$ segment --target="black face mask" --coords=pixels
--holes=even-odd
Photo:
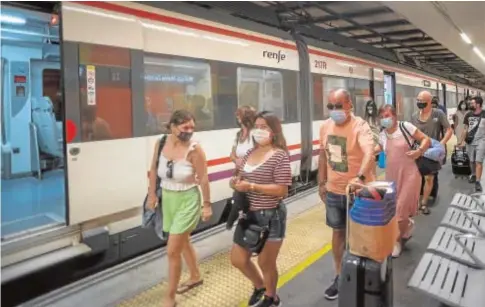
[[[191,138],[193,134],[193,132],[182,132],[176,136],[178,137],[180,141],[185,142],[189,141]]]
[[[417,107],[420,109],[424,109],[427,105],[427,103],[425,102],[417,102]]]

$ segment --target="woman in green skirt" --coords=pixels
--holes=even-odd
[[[195,120],[192,114],[184,110],[178,110],[173,113],[167,127],[171,133],[167,139],[159,158],[157,155],[160,142],[156,144],[150,172],[150,179],[148,204],[153,208],[157,207],[156,182],[157,176],[161,177],[162,197],[163,229],[169,236],[167,247],[167,253],[169,264],[169,277],[168,294],[164,303],[164,307],[171,307],[176,305],[175,298],[176,293],[182,294],[203,283],[198,266],[195,251],[189,239],[191,233],[196,227],[202,214],[202,221],[208,221],[212,215],[206,158],[203,150],[195,141],[191,141],[195,126]],[[179,286],[182,267],[181,259],[183,255],[190,272],[190,279]],[[156,166],[157,158],[159,161],[158,170]],[[201,211],[201,196],[203,205]]]

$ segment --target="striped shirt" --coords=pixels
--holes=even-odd
[[[273,184],[291,186],[292,180],[290,162],[288,154],[284,151],[279,149],[266,161],[258,166],[246,165],[247,159],[255,149],[251,149],[243,159],[240,170],[241,178],[251,183],[258,184]],[[281,200],[281,197],[271,196],[255,192],[248,192],[247,194],[250,204],[250,210],[256,210],[276,208]]]

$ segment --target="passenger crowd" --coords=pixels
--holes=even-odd
[[[480,183],[485,150],[485,113],[482,109],[483,100],[479,96],[459,103],[452,128],[437,99],[426,90],[418,94],[416,103],[419,110],[413,114],[410,122],[398,120],[396,109],[391,105],[383,105],[378,109],[372,100],[366,104],[366,116],[362,118],[354,115],[350,93],[343,89],[330,92],[327,107],[330,118],[324,121],[320,129],[320,149],[318,169],[319,194],[326,207],[326,223],[332,230],[332,248],[336,274],[331,284],[325,291],[325,297],[330,300],[338,299],[338,283],[345,243],[347,211],[346,187],[351,183],[365,184],[376,180],[376,155],[383,151],[386,157],[385,180],[394,182],[397,189],[396,212],[400,232],[391,255],[399,258],[404,244],[412,237],[415,226],[413,218],[418,212],[429,215],[428,201],[430,197],[437,198],[438,172],[446,161],[446,145],[454,131],[460,147],[465,145],[471,159],[475,164],[470,180],[478,192],[482,190]],[[259,112],[248,106],[242,106],[235,115],[239,127],[230,156],[236,167],[230,185],[234,189],[232,218],[228,228],[237,220],[230,259],[233,266],[252,282],[254,289],[247,305],[261,307],[280,306],[281,302],[276,292],[278,277],[276,261],[285,236],[287,215],[284,200],[292,183],[289,153],[279,118],[270,112]],[[156,143],[150,174],[150,182],[146,205],[150,209],[161,208],[158,212],[163,232],[170,234],[167,247],[169,266],[168,294],[164,303],[167,307],[176,306],[175,296],[201,285],[203,281],[197,263],[195,251],[188,238],[201,218],[206,221],[212,216],[206,158],[201,146],[191,139],[196,124],[194,116],[186,111],[174,111],[168,124],[169,134]],[[186,261],[190,274],[189,280],[179,285],[182,267],[182,256]],[[259,270],[249,258],[257,253]]]

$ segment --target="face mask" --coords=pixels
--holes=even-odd
[[[476,110],[476,108],[472,106],[471,107],[470,105],[469,110],[474,111]]]
[[[432,108],[436,109],[438,106],[434,104],[433,103]]]
[[[418,108],[422,110],[423,109],[427,106],[427,103],[425,102],[418,102],[417,105]]]
[[[463,106],[460,106],[460,110],[465,110],[465,106],[461,105]]]
[[[255,141],[259,144],[265,143],[270,137],[270,132],[266,130],[260,129],[254,129],[252,133],[252,135]]]
[[[329,116],[330,114],[330,117],[335,123],[340,124],[344,122],[347,118],[345,111],[339,110],[331,110]]]
[[[373,113],[373,109],[369,109],[367,110],[368,114],[372,115]]]
[[[394,122],[392,118],[392,117],[388,118],[384,118],[380,119],[380,123],[383,128],[388,129],[392,127]]]
[[[182,132],[176,136],[178,137],[180,141],[184,142],[188,142],[191,138],[193,134],[193,132]]]

